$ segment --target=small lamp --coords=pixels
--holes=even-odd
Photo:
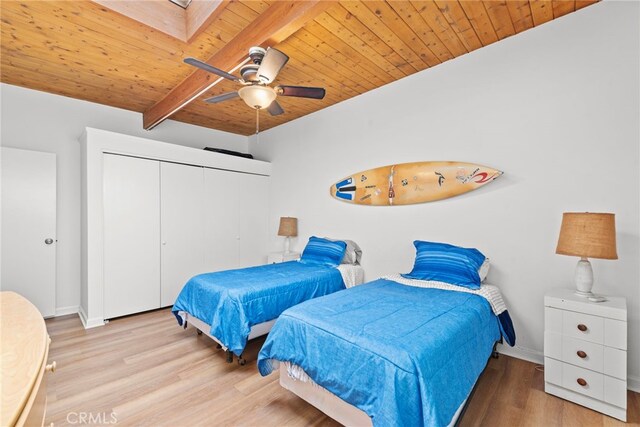
[[[290,237],[294,237],[297,236],[297,218],[291,217],[280,217],[280,223],[278,232],[278,236],[285,236],[285,247],[284,254],[290,254],[289,246],[290,242]]]
[[[591,291],[593,284],[593,273],[591,265],[587,258],[617,259],[615,227],[615,215],[610,213],[564,213],[556,253],[564,255],[577,256],[581,258],[578,262],[575,274],[576,294],[585,297],[593,297]]]

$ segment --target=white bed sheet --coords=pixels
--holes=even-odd
[[[337,267],[341,274],[346,287],[346,288],[350,288],[354,286],[362,284],[364,281],[364,270],[361,265],[351,264],[342,264]]]

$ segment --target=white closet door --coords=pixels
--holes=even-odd
[[[269,177],[247,174],[239,174],[240,178],[240,187],[241,191],[239,216],[240,222],[240,266],[244,267],[265,264],[267,263],[268,250],[268,219]]]
[[[18,292],[34,304],[44,317],[54,316],[56,305],[56,154],[16,149],[3,147],[1,151],[1,224],[2,266],[0,290]]]
[[[103,166],[104,186],[104,315],[107,319],[160,307],[160,173],[158,161],[115,155],[105,154]]]
[[[205,252],[206,256],[205,267],[207,271],[218,271],[237,268],[239,264],[239,205],[240,195],[239,186],[241,173],[205,168],[204,172],[205,182],[205,209],[206,213],[205,224]]]
[[[205,271],[204,264],[204,227],[205,223],[204,194],[204,184],[203,167],[161,162],[161,169],[161,282],[161,307],[173,305],[181,289],[190,278]]]

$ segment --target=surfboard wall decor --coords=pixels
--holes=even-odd
[[[449,161],[442,162],[416,162],[385,166],[353,174],[331,186],[330,193],[336,199],[353,204],[382,206],[415,204],[438,200],[456,196],[476,189],[494,180],[504,172],[483,166],[474,164]]]

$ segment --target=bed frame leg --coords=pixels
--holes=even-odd
[[[201,330],[197,329],[196,328],[197,332],[197,335],[202,335],[203,332]]]
[[[233,353],[231,351],[227,350],[226,353],[226,359],[227,363],[232,363],[233,361]]]
[[[493,347],[492,354],[492,358],[497,359],[499,358],[499,354],[496,349],[497,347],[497,342],[495,342]]]
[[[242,366],[246,365],[246,360],[242,357],[242,353],[238,358],[238,363],[241,367]]]
[[[187,329],[188,323],[188,322],[189,321],[185,320],[183,325],[183,329]]]

